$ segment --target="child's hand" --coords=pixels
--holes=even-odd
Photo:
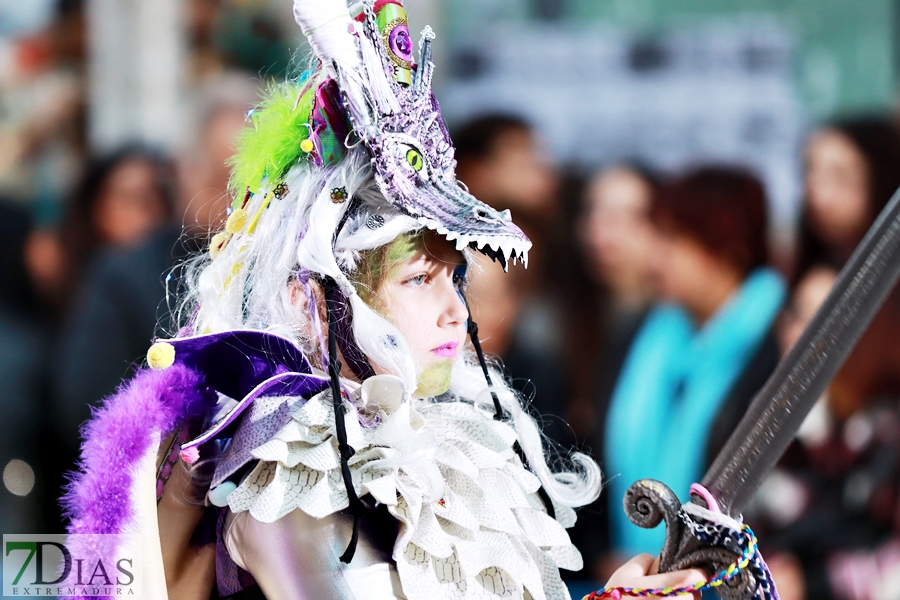
[[[634,557],[614,572],[605,587],[652,588],[677,587],[684,587],[693,585],[700,581],[706,581],[706,577],[702,571],[694,569],[676,571],[662,574],[658,574],[658,561],[652,556],[648,554],[642,554]],[[679,598],[690,598],[690,595],[679,596]],[[696,598],[701,597],[697,593]]]

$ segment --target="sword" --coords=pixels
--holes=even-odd
[[[713,496],[724,514],[740,520],[741,512],[791,443],[805,418],[839,370],[900,278],[900,193],[898,189],[840,273],[830,293],[794,346],[780,362],[767,382],[754,398],[746,413],[700,482]],[[651,528],[666,520],[666,538],[660,557],[660,573],[692,566],[713,574],[734,561],[734,555],[722,549],[701,545],[682,523],[678,515],[681,505],[675,493],[662,483],[652,480],[641,480],[631,485],[624,499],[625,510],[631,521],[640,527]],[[752,597],[760,584],[744,570],[739,577],[717,589],[722,597],[732,599]],[[693,493],[690,502],[708,508],[704,499]]]

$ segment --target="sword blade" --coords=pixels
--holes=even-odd
[[[768,381],[755,397],[743,418],[700,482],[716,497],[723,512],[737,517],[791,443],[806,416],[837,373],[900,277],[900,191],[898,189],[840,273],[831,292],[795,345],[781,361]]]

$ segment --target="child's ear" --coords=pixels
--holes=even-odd
[[[308,299],[306,286],[298,280],[294,279],[288,284],[288,292],[291,304],[299,309],[308,310]],[[321,286],[314,280],[310,278],[308,285],[318,309],[319,314],[324,316],[324,292]]]
[[[290,303],[294,308],[294,324],[298,329],[301,336],[317,345],[320,333],[327,336],[326,325],[327,316],[325,310],[324,292],[321,286],[313,280],[309,280],[308,284],[318,317],[319,331],[316,330],[316,324],[313,319],[306,286],[295,278],[288,284],[287,293]]]
[[[287,290],[290,303],[293,306],[298,310],[306,310],[308,301],[304,285],[296,279],[292,279],[288,286]]]

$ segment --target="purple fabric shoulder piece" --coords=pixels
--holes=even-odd
[[[307,398],[317,394],[329,386],[329,379],[309,374],[286,372],[274,376],[264,381],[242,398],[239,403],[217,422],[213,424],[198,437],[182,445],[183,449],[199,446],[216,437],[237,420],[258,398],[274,396],[296,396]],[[288,422],[290,415],[285,415],[281,427]]]
[[[300,373],[312,373],[311,367],[301,350],[291,340],[269,333],[252,330],[233,330],[224,332],[193,337],[159,340],[172,345],[175,349],[175,362],[189,367],[204,375],[206,384],[230,398],[242,398],[261,383],[281,373],[291,372]]]
[[[182,445],[183,449],[199,446],[225,432],[258,398],[270,396],[299,396],[307,398],[327,388],[328,379],[313,375],[311,366],[300,349],[292,341],[274,334],[252,330],[234,330],[213,334],[164,340],[175,348],[175,363],[191,367],[204,374],[206,384],[214,390],[232,399],[239,400],[238,404],[219,420],[211,425],[198,437]]]
[[[245,401],[228,415],[227,422],[231,423],[260,396],[293,396],[308,397],[327,387],[327,380],[313,375],[311,367],[299,348],[287,339],[260,331],[239,330],[210,335],[164,340],[175,348],[175,363],[162,371],[143,370],[105,401],[84,428],[81,460],[77,472],[72,474],[61,502],[69,522],[69,534],[117,534],[126,532],[136,516],[133,495],[135,467],[151,448],[157,432],[163,439],[186,420],[207,417],[214,409],[218,400],[216,392]],[[113,552],[116,548],[105,548],[104,552]],[[218,431],[227,424],[219,422]]]
[[[135,467],[151,448],[155,432],[164,438],[183,420],[203,415],[215,405],[216,397],[204,384],[203,377],[188,366],[176,364],[162,371],[143,370],[105,401],[84,428],[81,459],[78,471],[72,474],[61,502],[69,522],[67,529],[70,534],[123,534],[135,516],[132,494]]]

